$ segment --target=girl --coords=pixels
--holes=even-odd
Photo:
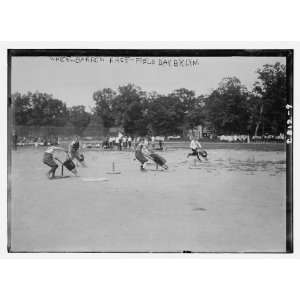
[[[136,147],[135,153],[135,157],[141,164],[140,168],[142,172],[143,171],[145,170],[144,165],[148,160],[145,156],[143,152],[145,151],[145,146],[143,141],[141,141]]]
[[[71,143],[69,146],[69,154],[71,159],[77,159],[85,168],[86,166],[84,162],[84,158],[83,154],[80,154],[79,151],[80,146],[78,137],[76,135],[75,138]]]
[[[54,153],[58,151],[61,151],[66,153],[68,152],[64,149],[59,147],[52,146],[46,149],[48,150],[45,151],[43,159],[43,163],[47,165],[51,168],[47,173],[47,177],[50,179],[56,178],[55,177],[55,172],[58,167],[58,166],[54,159]]]
[[[144,139],[144,142],[141,142],[138,146],[136,151],[135,152],[135,156],[138,161],[140,161],[141,165],[140,167],[143,172],[145,170],[144,165],[148,160],[149,159],[156,163],[156,168],[157,170],[159,165],[160,166],[164,169],[168,169],[168,167],[166,164],[166,160],[157,154],[147,148],[148,144]]]

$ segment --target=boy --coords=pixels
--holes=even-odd
[[[191,142],[190,143],[190,147],[192,151],[192,153],[189,153],[187,157],[192,156],[198,155],[197,154],[197,149],[203,148],[202,147],[199,141],[197,141],[194,137],[190,137]]]
[[[189,153],[187,156],[187,157],[192,156],[197,156],[197,158],[201,161],[202,161],[200,157],[200,156],[206,159],[207,161],[206,155],[207,157],[207,154],[205,150],[201,151],[200,149],[202,149],[202,146],[198,140],[197,140],[193,137],[189,138],[191,139],[190,147],[192,151],[192,153]]]

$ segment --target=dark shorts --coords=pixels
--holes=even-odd
[[[200,160],[200,156],[206,158],[207,156],[207,152],[204,150],[199,150],[191,149],[192,151],[191,155],[193,156],[197,156]]]
[[[48,153],[44,153],[43,162],[45,164],[51,167],[51,168],[54,167],[58,167],[58,166],[54,160],[53,158],[53,154]]]
[[[191,149],[192,151],[191,155],[196,156],[197,156],[197,152],[198,153],[196,149]]]

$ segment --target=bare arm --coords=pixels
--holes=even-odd
[[[56,151],[60,151],[67,152],[67,150],[61,147],[54,147],[55,152]]]

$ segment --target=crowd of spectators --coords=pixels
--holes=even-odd
[[[258,136],[254,136],[250,137],[249,135],[224,135],[218,136],[218,140],[222,142],[241,143],[251,143],[249,142],[258,143],[270,143],[275,142],[280,143],[284,142],[285,138],[284,134],[277,135],[279,136],[264,134],[266,135]]]
[[[36,147],[41,146],[58,145],[59,143],[59,137],[57,136],[40,137],[34,136],[18,136],[15,134],[13,134],[13,146],[15,147],[34,146]]]
[[[134,150],[140,142],[142,139],[144,143],[148,144],[150,148],[161,150],[163,149],[163,143],[164,139],[152,136],[152,137],[147,136],[145,137],[137,136],[139,137],[124,136],[118,135],[120,136],[107,136],[102,142],[102,149],[111,150],[120,150],[118,151],[127,150]]]

